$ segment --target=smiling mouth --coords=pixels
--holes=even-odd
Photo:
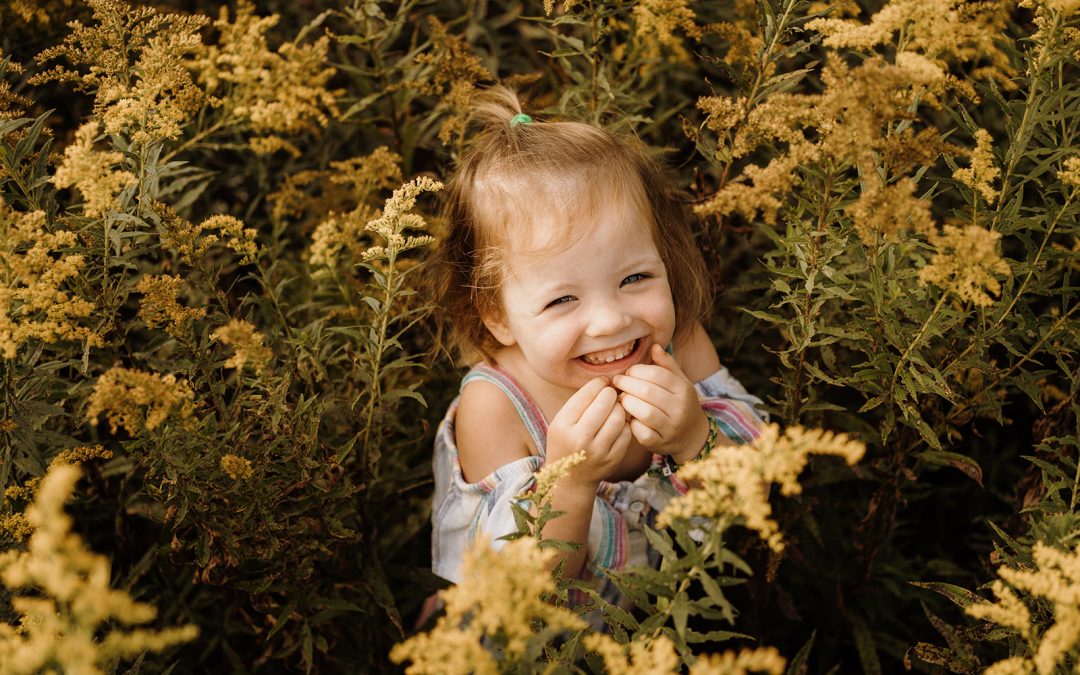
[[[583,355],[578,357],[587,364],[597,366],[602,366],[620,361],[628,357],[636,351],[642,339],[639,338],[611,350],[606,350]]]

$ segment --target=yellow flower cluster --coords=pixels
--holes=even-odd
[[[194,82],[183,58],[201,45],[200,31],[207,22],[206,17],[195,15],[163,14],[148,6],[132,7],[121,0],[86,0],[93,11],[93,25],[84,25],[76,20],[70,24],[72,30],[62,44],[45,50],[37,57],[40,63],[65,57],[76,69],[57,66],[33,77],[30,82],[41,83],[55,80],[75,82],[80,88],[95,91],[94,114],[104,122],[107,133],[129,133],[133,144],[138,145],[179,137],[185,123],[206,104],[212,102]],[[86,72],[79,72],[79,66],[86,66]]]
[[[748,673],[767,673],[771,675],[781,675],[784,671],[786,663],[784,659],[775,648],[744,649],[737,652],[730,651],[719,654],[712,654],[699,657],[690,668],[690,675],[744,675]]]
[[[59,466],[79,466],[83,463],[93,459],[110,459],[114,454],[100,445],[94,446],[80,446],[63,450],[50,461],[47,471]],[[0,532],[6,533],[16,541],[22,541],[32,534],[34,529],[23,513],[13,513],[0,517]],[[3,495],[6,501],[22,500],[28,502],[32,501],[40,488],[41,478],[35,477],[24,482],[21,486],[13,485],[6,488]]]
[[[92,425],[96,425],[98,416],[105,412],[113,433],[121,426],[133,436],[143,429],[152,430],[161,424],[171,415],[175,413],[186,423],[194,415],[194,392],[186,381],[178,381],[173,374],[164,376],[121,367],[113,367],[99,377],[88,400],[87,418]]]
[[[77,324],[76,319],[88,317],[94,309],[93,304],[64,290],[65,281],[78,276],[84,265],[84,257],[78,254],[63,254],[63,250],[77,244],[75,232],[60,230],[50,232],[46,228],[46,215],[40,211],[17,213],[0,198],[0,358],[15,359],[18,348],[27,341],[35,339],[51,344],[61,340],[81,340],[92,346],[100,345],[102,340],[88,328]]]
[[[998,191],[990,184],[1000,176],[1000,169],[995,162],[990,134],[984,129],[978,129],[975,133],[976,146],[972,154],[970,168],[960,168],[954,171],[953,177],[971,188],[987,202],[991,202],[998,196]]]
[[[1062,169],[1058,174],[1059,179],[1063,182],[1075,188],[1080,188],[1080,156],[1074,156],[1067,159],[1063,162]]]
[[[154,328],[162,324],[168,333],[175,337],[182,335],[187,322],[205,316],[206,312],[201,308],[188,308],[179,304],[178,299],[184,281],[182,277],[174,275],[145,275],[136,286],[136,290],[144,295],[141,301],[139,315],[148,328]]]
[[[440,191],[444,184],[422,175],[410,181],[394,191],[392,195],[385,203],[382,214],[365,225],[365,230],[376,233],[386,240],[387,246],[373,246],[362,253],[363,259],[369,260],[386,256],[389,248],[398,253],[430,244],[435,239],[430,236],[411,236],[407,238],[401,233],[407,228],[424,228],[427,224],[423,217],[417,214],[409,213],[415,206],[416,200],[421,193]]]
[[[326,65],[329,40],[325,35],[310,46],[287,42],[274,51],[269,48],[265,33],[278,23],[280,16],[256,17],[254,4],[248,0],[237,3],[235,19],[230,23],[227,8],[222,6],[218,20],[212,25],[221,33],[217,45],[200,46],[190,64],[209,93],[220,96],[227,122],[245,121],[258,136],[249,140],[251,148],[262,155],[282,148],[295,156],[300,156],[300,150],[277,134],[295,134],[327,126],[329,115],[338,115],[335,92],[325,89],[336,70]]]
[[[680,39],[675,34],[675,30],[682,30],[686,36],[698,40],[702,37],[702,31],[695,21],[696,17],[687,0],[643,0],[633,8],[635,28],[633,36],[634,42],[642,48],[644,57],[648,59],[659,59],[665,50],[671,54],[675,62],[690,62],[690,57]]]
[[[927,235],[936,231],[928,201],[915,196],[916,182],[906,177],[884,187],[880,187],[880,182],[875,180],[868,181],[868,186],[856,201],[845,207],[845,213],[851,217],[856,231],[862,241],[869,245],[875,245],[881,235],[891,241],[898,241],[902,232],[913,230]]]
[[[546,502],[550,494],[554,489],[557,481],[568,473],[575,466],[585,461],[587,453],[583,450],[546,464],[535,474],[534,491],[530,493],[524,493],[518,496],[519,499],[527,499],[537,504]]]
[[[9,60],[6,65],[6,72],[0,69],[0,120],[18,117],[22,116],[24,112],[23,108],[31,106],[33,102],[29,99],[14,92],[10,84],[4,76],[8,73],[23,73],[23,67],[16,62]],[[5,56],[0,48],[0,65],[4,63]]]
[[[233,454],[225,454],[220,460],[219,465],[222,471],[235,481],[246,480],[252,478],[254,474],[251,461]]]
[[[1004,566],[998,569],[999,579],[991,585],[997,602],[976,603],[967,608],[968,614],[1015,630],[1026,643],[1029,656],[1014,656],[990,666],[985,672],[989,675],[1006,675],[1014,673],[1048,675],[1073,662],[1068,656],[1080,646],[1080,545],[1070,552],[1064,552],[1040,542],[1036,542],[1032,552],[1036,569],[1015,569]],[[1011,588],[1024,592],[1033,598],[1046,601],[1052,608],[1053,625],[1039,634],[1026,605]]]
[[[635,640],[625,645],[619,643],[606,634],[594,633],[584,638],[583,643],[588,650],[598,653],[603,660],[606,672],[624,675],[646,675],[661,674],[668,675],[680,672],[681,661],[675,649],[674,643],[667,637],[662,635],[650,640]]]
[[[84,123],[77,131],[75,141],[65,148],[63,159],[51,181],[59,188],[75,187],[84,197],[83,214],[89,217],[96,217],[115,207],[115,198],[120,191],[136,182],[136,176],[131,172],[112,168],[125,159],[121,152],[97,151],[92,147],[101,127],[95,120]]]
[[[1015,87],[1008,81],[1013,72],[1005,51],[994,41],[1008,22],[1009,11],[1003,3],[971,3],[964,0],[891,0],[866,23],[846,19],[822,18],[809,22],[806,27],[825,36],[824,45],[833,48],[848,48],[866,51],[876,47],[896,45],[900,52],[916,52],[944,66],[947,58],[968,62],[980,61],[984,64],[972,72],[973,78],[993,77],[999,86]]]
[[[22,618],[18,627],[0,622],[0,673],[7,675],[53,672],[90,674],[106,673],[116,659],[132,657],[146,651],[158,651],[195,639],[198,627],[191,625],[160,630],[142,629],[123,630],[106,628],[111,622],[133,627],[155,619],[156,609],[152,606],[134,601],[126,592],[110,588],[110,563],[108,559],[87,549],[81,539],[71,532],[72,520],[62,509],[79,476],[78,468],[62,465],[50,470],[43,481],[35,502],[26,510],[26,518],[35,529],[25,552],[11,551],[0,554],[0,580],[9,589],[35,588],[35,594],[13,597],[10,604]]]
[[[160,239],[163,246],[175,250],[184,262],[190,265],[204,254],[216,243],[222,243],[241,256],[241,264],[250,264],[256,261],[260,252],[257,240],[257,231],[253,228],[246,228],[242,221],[232,216],[221,214],[210,216],[198,225],[192,223],[181,217],[168,205],[155,201],[151,206],[160,219]],[[217,234],[207,233],[216,229]]]
[[[216,329],[211,335],[211,339],[232,347],[235,353],[223,364],[225,368],[243,369],[249,363],[256,373],[262,373],[273,356],[272,350],[263,344],[264,335],[258,332],[252,324],[244,320],[234,319],[227,324]]]
[[[496,79],[472,51],[467,40],[460,36],[451,35],[445,26],[433,16],[429,16],[431,51],[418,54],[415,59],[417,63],[430,66],[430,75],[415,85],[420,92],[440,97],[439,105],[452,113],[441,123],[438,136],[441,142],[448,143],[455,134],[461,136],[465,130],[468,109],[477,90],[477,83]]]
[[[841,457],[849,464],[857,463],[865,452],[865,445],[844,435],[818,429],[807,429],[796,426],[789,427],[781,433],[778,424],[764,425],[760,436],[751,445],[718,447],[704,460],[680,466],[678,474],[682,479],[700,484],[683,495],[672,499],[658,518],[658,524],[668,527],[675,519],[698,517],[719,521],[721,528],[734,524],[742,524],[758,533],[774,551],[782,551],[784,545],[768,499],[770,485],[777,482],[783,495],[793,495],[801,493],[798,477],[812,455],[833,455]]]
[[[540,624],[553,632],[581,630],[586,627],[585,621],[569,610],[549,603],[544,598],[555,592],[555,581],[546,566],[556,554],[555,549],[541,549],[536,539],[525,537],[511,541],[496,552],[486,538],[479,536],[463,557],[461,582],[440,593],[445,605],[445,613],[430,632],[416,635],[394,647],[390,656],[394,663],[412,662],[404,671],[409,675],[447,675],[500,672],[494,654],[483,646],[484,639],[489,638],[505,644],[499,657],[511,663],[523,657]]]
[[[50,24],[56,16],[62,16],[65,10],[75,4],[75,0],[10,0],[6,10],[13,14],[23,22],[28,23],[32,21],[45,25]],[[0,8],[0,18],[3,18],[4,8]]]
[[[996,243],[1002,234],[976,225],[970,225],[962,228],[946,225],[941,233],[931,233],[930,240],[937,250],[929,263],[918,272],[922,284],[933,284],[954,295],[962,301],[969,301],[978,306],[989,306],[993,301],[989,294],[998,295],[1002,286],[994,275],[1007,275],[1011,273],[1008,264],[997,254]]]

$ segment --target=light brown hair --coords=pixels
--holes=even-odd
[[[442,333],[453,353],[467,362],[492,358],[499,345],[483,322],[482,316],[503,316],[499,293],[506,271],[505,253],[512,242],[520,242],[522,229],[548,245],[528,253],[542,255],[556,247],[572,245],[584,224],[615,199],[624,199],[644,214],[667,272],[676,314],[676,338],[706,316],[712,299],[710,277],[691,229],[692,214],[669,180],[667,169],[650,155],[641,141],[614,137],[603,129],[577,122],[511,122],[522,110],[517,94],[499,85],[481,93],[469,120],[481,128],[446,185],[443,209],[448,228],[437,253],[437,290]],[[536,232],[538,221],[563,225],[558,232]]]

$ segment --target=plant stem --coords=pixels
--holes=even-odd
[[[948,296],[948,292],[943,292],[931,313],[927,318],[914,338],[902,354],[895,368],[890,388],[894,388],[901,368],[906,360],[921,340],[923,336],[942,307],[945,301]]]

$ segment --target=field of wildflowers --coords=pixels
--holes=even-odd
[[[1080,665],[1080,0],[487,0],[188,1],[6,0],[0,13],[0,672],[500,672],[887,673],[1058,673]],[[636,607],[607,607],[594,591],[539,573],[560,543],[536,538],[552,512],[545,497],[560,466],[547,467],[517,537],[497,556],[478,546],[469,580],[451,588],[430,573],[431,439],[461,374],[441,350],[426,282],[431,249],[441,232],[437,192],[469,141],[464,113],[479,89],[498,82],[522,90],[534,116],[580,119],[644,139],[676,172],[699,217],[697,237],[719,289],[709,327],[725,365],[767,403],[773,424],[753,446],[715,453],[692,469],[701,486],[672,504],[650,538],[662,565],[612,577]],[[446,608],[418,626],[425,600],[438,591]],[[592,598],[579,612],[566,606],[571,591]],[[590,611],[603,612],[609,631],[590,628]]]

